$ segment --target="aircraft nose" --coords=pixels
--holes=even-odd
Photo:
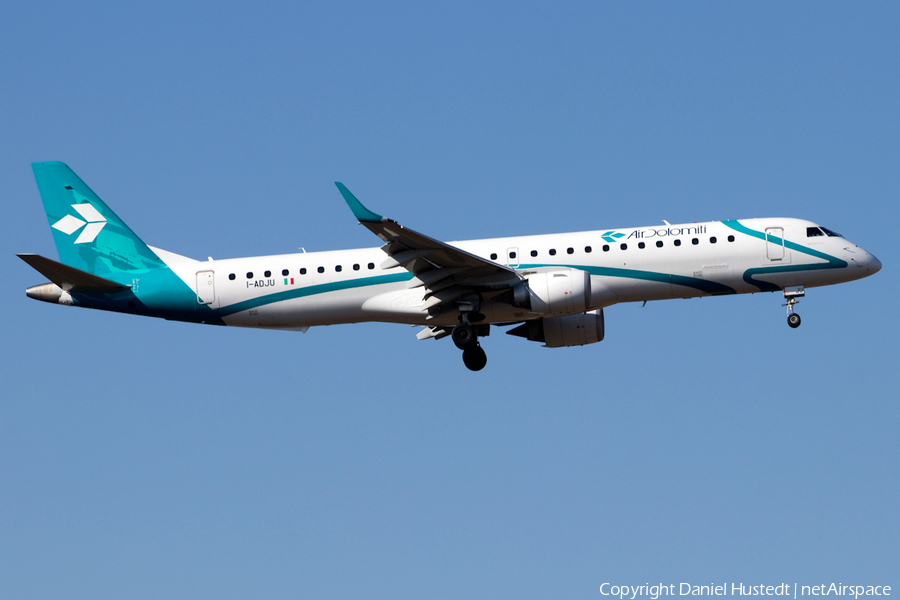
[[[867,267],[870,274],[874,274],[881,270],[882,264],[875,256],[870,253],[868,254]]]

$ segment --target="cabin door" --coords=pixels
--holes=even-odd
[[[768,261],[782,261],[785,255],[783,227],[771,227],[765,229],[766,237],[766,249]]]

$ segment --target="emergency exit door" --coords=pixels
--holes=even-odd
[[[197,299],[198,303],[206,305],[211,304],[215,301],[214,272],[212,271],[202,271],[196,273],[196,285]]]

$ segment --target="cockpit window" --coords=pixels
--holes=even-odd
[[[838,233],[835,232],[826,228],[822,227],[821,229],[824,231],[827,236],[831,237],[835,237],[842,238],[843,236]]]
[[[807,227],[807,237],[815,237],[824,236],[825,234],[820,228],[816,227]]]

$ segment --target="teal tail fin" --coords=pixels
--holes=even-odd
[[[42,162],[31,164],[61,262],[86,272],[115,280],[115,275],[168,267],[64,162]]]

